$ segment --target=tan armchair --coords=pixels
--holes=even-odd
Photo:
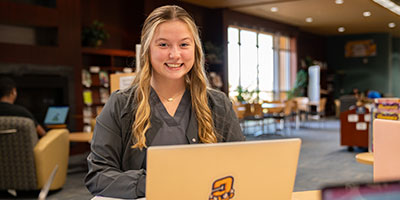
[[[59,168],[57,173],[49,190],[59,189],[65,184],[68,164],[69,148],[68,129],[55,129],[50,131],[43,137],[39,141],[33,121],[31,119],[22,117],[7,117],[0,117],[0,190],[37,190],[43,187],[55,166],[58,164]]]

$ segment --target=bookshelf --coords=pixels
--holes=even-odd
[[[110,49],[94,48],[82,47],[81,51],[82,53],[82,69],[83,113],[83,131],[88,132],[92,131],[91,122],[100,113],[110,94],[110,75],[117,73],[129,73],[135,71],[135,52],[133,51],[117,49]]]

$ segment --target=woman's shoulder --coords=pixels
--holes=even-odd
[[[209,88],[207,90],[208,100],[209,98],[209,102],[212,106],[216,106],[225,107],[228,103],[229,105],[230,101],[226,94],[223,92],[215,89]]]
[[[207,88],[207,93],[209,97],[217,99],[223,99],[227,98],[226,94],[223,92],[222,91],[211,88]]]
[[[134,104],[133,104],[136,88],[135,86],[131,86],[131,87],[125,89],[119,90],[114,91],[110,96],[110,97],[107,102],[107,104],[112,105],[111,107],[115,110],[115,109],[119,110],[124,113],[124,110],[132,110]]]

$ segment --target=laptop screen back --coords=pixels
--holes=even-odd
[[[67,106],[50,106],[47,111],[44,122],[45,125],[52,125],[65,124],[66,119],[69,109],[69,107]]]
[[[400,139],[400,121],[391,120],[375,119],[373,122],[373,140],[374,160],[373,169],[374,181],[381,181],[400,180],[400,156],[399,158],[400,151],[400,147],[399,143]]]
[[[400,199],[400,184],[399,180],[394,182],[389,182],[367,183],[358,183],[345,185],[335,186],[329,186],[322,189],[322,200],[396,200]]]
[[[215,144],[197,144],[168,146],[148,147],[147,157],[146,198],[151,200],[172,199],[189,199],[193,200],[214,199],[291,199],[293,190],[299,154],[301,141],[300,139],[286,139],[284,140],[277,140],[221,143]]]

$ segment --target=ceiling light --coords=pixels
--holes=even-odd
[[[393,28],[397,25],[393,22],[390,22],[388,25],[389,28]]]
[[[364,13],[363,11],[363,16],[366,17],[367,17],[371,16],[371,12],[369,11],[365,11]]]
[[[345,28],[343,27],[339,27],[338,30],[338,32],[344,32],[345,30]]]
[[[373,0],[374,2],[379,4],[384,7],[390,10],[398,15],[400,15],[400,6],[390,0]]]
[[[271,9],[271,12],[277,12],[278,10],[278,8],[276,7],[271,7],[270,11]]]
[[[308,23],[309,23],[313,22],[313,18],[312,17],[308,17],[304,20]]]
[[[343,4],[345,2],[342,0],[335,0],[335,3],[338,4]]]

